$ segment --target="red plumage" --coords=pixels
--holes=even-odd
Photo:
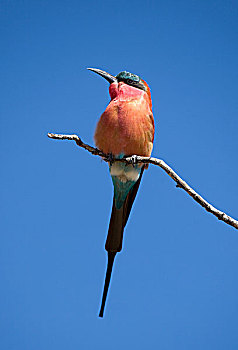
[[[106,153],[111,153],[114,155],[118,155],[122,153],[126,155],[133,155],[150,156],[152,151],[154,136],[154,121],[152,111],[152,105],[149,87],[147,91],[142,90],[132,86],[128,85],[123,82],[115,82],[110,85],[109,91],[111,97],[111,101],[105,111],[102,115],[97,125],[94,138],[97,147]]]

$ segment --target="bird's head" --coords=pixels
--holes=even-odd
[[[138,75],[125,71],[123,71],[114,76],[102,70],[94,68],[88,68],[88,70],[90,70],[98,74],[104,78],[111,84],[118,84],[122,82],[122,83],[134,88],[142,90],[146,92],[151,102],[151,96],[150,89],[146,82],[139,77]]]

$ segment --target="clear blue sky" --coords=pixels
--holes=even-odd
[[[112,186],[106,164],[70,143],[47,139],[47,132],[78,133],[86,142],[93,143],[95,124],[109,101],[108,83],[85,68],[92,67],[104,69],[113,74],[126,70],[138,74],[149,83],[152,91],[156,133],[153,155],[165,160],[202,195],[215,206],[238,219],[237,151],[238,147],[238,1],[97,1],[0,1],[1,52],[0,59],[0,111],[1,115],[0,142],[1,171],[0,296],[0,348],[6,350],[102,349],[231,350],[238,348],[238,231],[218,220],[199,206],[159,168],[151,166],[145,175],[126,230],[123,250],[117,257],[104,319],[98,318],[106,264],[106,254],[104,247],[112,201]]]

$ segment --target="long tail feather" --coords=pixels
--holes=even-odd
[[[130,191],[127,196],[125,201],[123,205],[120,209],[117,209],[115,203],[115,199],[113,199],[113,204],[111,216],[107,238],[105,248],[108,252],[108,262],[105,280],[103,293],[100,311],[99,313],[99,317],[103,317],[104,310],[111,277],[114,260],[117,252],[121,251],[122,247],[123,235],[124,229],[128,220],[129,215],[134,201],[139,187],[144,169],[143,167],[139,178],[136,183]]]
[[[99,317],[103,317],[106,300],[109,286],[111,277],[112,269],[114,261],[115,255],[116,257],[116,252],[108,252],[108,262],[106,275],[105,280],[103,295],[102,299],[101,306],[99,314]]]
[[[113,198],[113,205],[112,209],[110,222],[108,232],[105,248],[108,252],[117,252],[121,251],[122,247],[122,244],[124,227],[123,222],[124,224],[124,220],[125,201],[123,205],[120,209],[116,209],[115,198]]]

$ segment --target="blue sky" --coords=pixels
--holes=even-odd
[[[238,219],[237,149],[238,111],[238,1],[102,1],[0,1],[1,54],[0,59],[0,102],[1,212],[0,256],[0,348],[5,350],[76,349],[178,349],[230,349],[238,349],[238,231],[218,220],[199,206],[159,168],[151,166],[145,175],[125,233],[123,251],[117,256],[104,319],[98,318],[106,264],[106,254],[104,247],[112,201],[112,185],[105,162],[76,147],[72,142],[49,140],[46,132],[78,133],[85,142],[92,144],[95,126],[109,99],[107,82],[85,69],[89,67],[101,68],[113,74],[126,70],[140,75],[151,86],[156,129],[153,155],[163,159],[171,166],[196,190],[215,206]]]

